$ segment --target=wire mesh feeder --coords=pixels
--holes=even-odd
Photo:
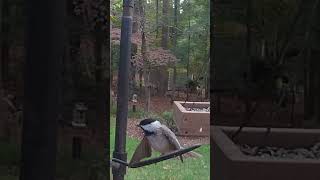
[[[202,145],[193,145],[195,146],[186,147],[188,148],[183,148],[179,150],[173,151],[167,154],[159,156],[160,157],[151,158],[143,161],[137,162],[133,162],[135,163],[130,164],[126,162],[116,158],[112,158],[112,162],[118,163],[126,166],[130,168],[137,168],[153,164],[166,160],[177,157],[193,150],[200,147]]]

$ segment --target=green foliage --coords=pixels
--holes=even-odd
[[[115,103],[113,103],[110,108],[111,117],[116,116],[117,106]]]
[[[164,111],[163,113],[162,111],[161,118],[165,125],[166,124],[171,130],[176,131],[177,131],[176,125],[173,118],[173,111]]]
[[[199,82],[196,80],[188,79],[186,83],[186,87],[190,90],[189,91],[195,92],[193,91],[196,91],[196,89],[199,85]]]
[[[163,119],[165,119],[167,121],[173,121],[173,112],[171,111],[164,111],[161,115]]]
[[[116,27],[120,27],[121,26],[121,22],[122,8],[123,1],[121,0],[112,0],[111,3],[112,3],[111,8],[111,19],[110,17],[112,25],[112,26]]]
[[[111,46],[111,72],[117,71],[118,69],[118,65],[120,57],[120,45],[114,44],[114,42]]]
[[[178,8],[178,23],[177,27],[174,27],[174,12],[173,1],[170,1],[170,8],[168,11],[168,16],[169,22],[165,25],[169,26],[169,48],[180,61],[176,65],[186,69],[188,59],[188,55],[190,60],[190,74],[194,74],[197,76],[204,72],[208,74],[209,46],[210,42],[209,29],[209,0],[186,0],[184,1],[179,1],[180,5]],[[156,39],[156,30],[157,26],[156,21],[156,1],[145,1],[145,13],[146,21],[145,30],[148,36],[155,37],[149,45],[152,48],[160,46],[161,39],[162,13],[162,6],[159,2],[159,11],[158,16],[159,22],[158,27],[158,36]],[[122,10],[119,6],[119,0],[114,0],[112,7],[112,14],[120,19]],[[173,43],[174,29],[177,30],[177,45],[175,48]],[[188,44],[189,34],[190,36],[190,48],[188,48]],[[186,74],[180,74],[176,77],[179,78]],[[119,27],[115,22],[114,26]],[[189,26],[189,19],[190,21],[190,29]]]
[[[128,118],[134,118],[139,119],[144,117],[148,115],[147,114],[144,110],[137,107],[136,108],[136,112],[133,112],[132,106],[130,106],[129,109],[128,114]]]
[[[210,145],[204,145],[194,152],[200,153],[204,157],[196,159],[185,159],[183,164],[179,159],[172,159],[165,161],[157,163],[157,164],[134,169],[129,169],[127,173],[127,180],[142,180],[147,178],[151,180],[196,180],[194,179],[201,180],[208,180],[210,175]],[[135,148],[135,146],[129,148]],[[128,146],[127,147],[129,150]],[[127,156],[130,157],[132,156]]]
[[[181,4],[182,13],[178,16],[179,28],[183,30],[178,37],[177,47],[175,51],[178,59],[181,59],[181,63],[186,66],[188,59],[188,55],[190,60],[190,74],[203,74],[203,72],[207,72],[209,70],[208,66],[210,37],[209,34],[210,29],[209,22],[209,1],[203,0],[196,1],[190,0],[192,1],[183,1]],[[189,46],[189,34],[190,36],[190,52],[188,52]],[[190,22],[190,29],[189,26],[189,20]]]

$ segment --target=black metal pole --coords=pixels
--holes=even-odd
[[[116,121],[115,144],[115,148],[113,153],[113,157],[127,162],[126,143],[127,118],[128,110],[129,79],[129,63],[131,55],[131,45],[132,23],[132,17],[134,4],[134,0],[123,0],[123,11],[121,32],[120,49],[120,58],[118,74],[118,84],[117,107]],[[126,166],[122,165],[118,168],[113,168],[112,171],[113,175],[113,179],[118,180],[123,180],[126,172]]]

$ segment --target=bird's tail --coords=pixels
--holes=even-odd
[[[193,151],[191,151],[182,155],[184,156],[182,157],[190,158],[188,157],[193,158],[198,158],[202,157],[202,155]]]
[[[193,151],[189,151],[191,152],[188,152],[182,155],[178,155],[180,156],[178,157],[183,164],[183,161],[184,163],[183,158],[195,158],[204,157],[202,155]]]
[[[201,154],[191,151],[189,152],[188,152],[184,154],[179,156],[180,159],[183,164],[183,161],[184,163],[183,158],[198,158],[203,157]]]

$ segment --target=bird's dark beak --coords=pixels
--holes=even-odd
[[[142,129],[143,129],[141,125],[137,124],[136,126]]]

